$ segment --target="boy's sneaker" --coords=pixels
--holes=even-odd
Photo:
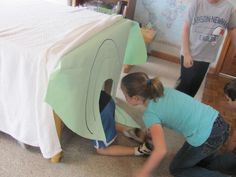
[[[152,151],[152,148],[150,144],[146,142],[144,142],[144,143],[139,145],[135,151],[136,151],[135,154],[136,155],[150,155]]]
[[[143,143],[145,140],[145,136],[146,138],[145,132],[144,132],[139,128],[134,128],[124,131],[123,132],[124,136],[125,136],[136,141],[140,143]]]

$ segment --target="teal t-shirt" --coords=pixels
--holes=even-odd
[[[204,143],[210,135],[213,124],[219,113],[211,107],[200,102],[185,94],[174,89],[168,88],[164,88],[164,96],[157,99],[156,102],[153,100],[148,101],[147,109],[145,110],[143,119],[147,128],[154,124],[160,124],[165,127],[169,128],[176,131],[180,133],[185,137],[187,142],[193,146],[197,147]]]

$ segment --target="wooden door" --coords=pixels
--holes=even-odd
[[[223,73],[228,75],[235,76],[236,78],[236,50],[231,42],[230,43],[230,44],[224,60],[223,67],[222,65],[221,73]]]
[[[220,58],[217,65],[218,71],[217,73],[220,73],[236,77],[236,50],[231,41],[231,37],[230,32],[227,36],[225,41],[223,47]]]

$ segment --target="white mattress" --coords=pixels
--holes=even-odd
[[[100,31],[120,20],[121,16],[110,16],[82,9],[74,8],[67,6],[58,5],[42,0],[1,0],[0,3],[0,123],[0,130],[12,136],[22,142],[34,146],[39,146],[44,157],[49,158],[62,150],[57,136],[53,118],[52,109],[44,102],[44,98],[48,83],[49,76],[60,57],[74,48],[78,46]]]

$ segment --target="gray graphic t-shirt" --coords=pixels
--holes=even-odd
[[[236,13],[231,3],[226,0],[220,0],[216,3],[213,4],[208,2],[208,0],[193,0],[193,1],[189,8],[186,20],[190,25],[190,48],[193,60],[209,62],[211,63],[215,61],[220,45],[223,39],[223,36],[226,30],[226,29],[230,29],[236,27]]]

